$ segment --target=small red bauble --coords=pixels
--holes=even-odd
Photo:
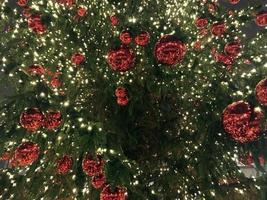
[[[46,70],[45,69],[42,65],[32,65],[28,67],[27,72],[31,75],[41,75],[45,74]]]
[[[226,30],[225,24],[223,23],[216,23],[212,25],[211,31],[214,36],[222,36]]]
[[[39,109],[35,108],[30,108],[25,111],[21,113],[20,118],[20,122],[21,126],[29,131],[35,131],[43,125],[43,123],[44,117],[42,113]]]
[[[114,71],[118,71],[123,72],[127,71],[133,68],[134,67],[135,55],[132,49],[125,47],[122,46],[116,49],[112,50],[111,49],[108,53],[107,60],[109,65]]]
[[[76,54],[73,54],[71,58],[71,62],[76,65],[80,65],[81,63],[85,61],[85,56],[79,53],[74,53]]]
[[[233,57],[226,55],[222,53],[220,54],[216,54],[216,61],[219,62],[223,63],[225,65],[231,65],[235,62],[234,61]]]
[[[62,116],[60,111],[49,111],[49,112],[45,114],[44,126],[48,129],[50,129],[50,130],[58,128],[61,125],[62,121]]]
[[[139,35],[135,37],[135,43],[140,46],[146,46],[149,42],[150,38],[150,34],[148,32],[144,31],[142,31]]]
[[[10,151],[7,151],[3,152],[4,153],[0,156],[0,160],[6,161],[10,160],[11,156],[11,152]]]
[[[91,182],[93,187],[96,189],[102,188],[105,184],[106,182],[106,178],[104,174],[103,173],[99,173],[101,174],[98,174],[92,177],[92,182]]]
[[[127,96],[127,93],[125,88],[123,87],[118,87],[115,91],[115,96],[119,98],[122,98]]]
[[[263,11],[263,12],[257,14],[256,17],[255,21],[258,26],[262,27],[267,26],[267,11]]]
[[[111,17],[110,15],[110,21],[113,26],[117,26],[119,24],[119,20],[116,15],[112,15]]]
[[[79,7],[77,13],[78,16],[82,17],[86,15],[87,13],[87,8],[83,7]]]
[[[202,50],[201,49],[201,41],[197,41],[195,42],[194,42],[193,46],[196,51]]]
[[[199,28],[203,28],[207,26],[208,24],[208,20],[205,18],[200,18],[200,17],[195,20],[195,25]]]
[[[267,79],[264,79],[260,81],[256,86],[256,95],[259,102],[261,104],[265,106],[267,106]]]
[[[95,158],[94,160],[93,157],[91,155],[87,154],[84,158],[82,162],[82,167],[84,172],[89,176],[94,176],[101,173],[103,171],[104,161],[101,156],[97,156],[96,160]]]
[[[118,186],[114,188],[114,189],[113,191],[110,185],[108,185],[104,187],[100,194],[100,200],[125,200],[127,196],[127,192],[126,188],[122,187],[118,187]]]
[[[18,0],[17,3],[19,6],[23,7],[27,5],[28,1],[26,0]]]
[[[29,7],[25,6],[22,12],[22,14],[25,18],[29,18],[31,15],[31,9]]]
[[[225,53],[231,56],[236,57],[239,53],[241,49],[240,43],[238,42],[231,42],[233,43],[229,43],[225,45],[224,50]]]
[[[34,32],[38,34],[43,34],[45,32],[45,28],[46,29],[41,20],[41,16],[38,14],[33,14],[32,16],[31,14],[29,18],[28,16],[28,27]]]
[[[169,65],[174,65],[178,63],[184,58],[186,51],[186,45],[179,41],[175,36],[167,35],[163,37],[156,43],[154,51],[155,56],[157,60],[161,63]]]
[[[73,161],[72,157],[68,155],[64,155],[62,158],[58,159],[56,163],[57,173],[61,174],[65,174],[69,172],[71,169],[73,162]]]
[[[237,4],[241,1],[239,0],[229,0],[229,3],[233,5]]]
[[[55,77],[51,79],[50,84],[53,88],[57,88],[61,86],[61,80],[60,82],[59,78]]]
[[[117,104],[121,106],[126,106],[127,105],[129,101],[128,97],[121,97],[117,98]]]
[[[122,32],[121,32],[119,37],[122,43],[127,45],[131,43],[132,39],[131,35],[128,31],[124,31]]]
[[[247,102],[239,101],[231,104],[227,106],[227,108],[223,111],[223,115],[222,119],[224,128],[227,133],[235,140],[242,143],[254,141],[259,135],[261,131],[260,128],[260,124],[263,117],[263,113],[259,111],[253,111],[250,106]]]
[[[31,164],[38,159],[39,155],[39,149],[38,145],[32,142],[23,142],[16,148],[14,156],[12,159],[15,166],[26,166]]]

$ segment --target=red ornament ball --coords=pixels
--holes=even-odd
[[[119,20],[116,15],[112,15],[111,17],[110,15],[110,21],[113,26],[117,26],[119,24]]]
[[[69,172],[71,169],[73,162],[73,161],[72,157],[68,155],[64,155],[63,157],[57,160],[56,165],[57,173],[61,174],[65,174]]]
[[[148,32],[144,31],[142,31],[139,35],[135,37],[135,43],[140,46],[145,46],[149,43],[150,39],[150,34]]]
[[[18,0],[17,3],[19,6],[23,7],[27,5],[28,1],[29,0]]]
[[[85,16],[87,13],[87,8],[83,7],[79,7],[77,11],[77,15],[81,17]]]
[[[25,6],[22,12],[22,14],[25,18],[29,18],[31,15],[31,9],[27,6]]]
[[[28,67],[27,72],[31,75],[44,75],[46,71],[46,69],[41,65],[32,65]]]
[[[201,28],[201,29],[206,27],[208,24],[208,19],[199,17],[195,20],[195,23],[196,27]]]
[[[234,61],[233,57],[226,55],[222,53],[220,54],[216,54],[216,61],[219,62],[223,63],[224,65],[228,65],[228,66],[233,64],[234,62]]]
[[[261,12],[256,15],[256,19],[255,20],[256,24],[261,27],[267,26],[267,11],[262,11],[264,12]]]
[[[43,113],[37,108],[28,108],[28,109],[21,113],[20,118],[20,122],[21,126],[29,131],[35,131],[40,128],[43,124],[44,118]]]
[[[126,31],[122,31],[124,32],[121,32],[119,37],[122,43],[127,45],[131,43],[132,42],[132,38],[130,32]]]
[[[57,128],[61,125],[62,121],[62,116],[60,111],[49,111],[49,112],[45,114],[44,126],[48,129],[52,130]]]
[[[57,88],[61,86],[61,80],[60,82],[59,78],[55,77],[51,79],[50,84],[53,88]]]
[[[223,23],[216,23],[212,25],[211,29],[211,33],[215,36],[222,36],[226,30],[225,24]]]
[[[239,0],[229,0],[229,3],[233,5],[235,5],[239,3],[241,1]]]
[[[28,16],[28,25],[29,29],[30,29],[34,32],[38,34],[43,34],[45,32],[46,28],[44,24],[42,23],[41,19],[41,15],[37,14],[32,14],[32,16],[31,14],[29,18]]]
[[[103,173],[99,173],[101,174],[98,174],[94,176],[93,175],[92,181],[92,183],[91,181],[93,187],[96,189],[102,188],[105,184],[106,182],[106,178],[104,174]]]
[[[82,162],[82,167],[84,172],[89,176],[94,176],[101,173],[103,171],[104,161],[101,156],[98,155],[96,159],[92,159],[94,158],[89,154],[87,154],[84,158]]]
[[[16,148],[14,156],[12,160],[13,160],[13,163],[16,163],[15,166],[26,166],[31,164],[38,159],[39,155],[39,146],[36,144],[32,142],[23,142]]]
[[[156,43],[154,51],[155,56],[157,60],[161,63],[168,65],[174,65],[178,63],[184,58],[186,51],[186,45],[184,44],[180,41],[174,36],[171,35],[167,35],[163,37]]]
[[[202,46],[201,41],[197,41],[195,42],[194,42],[193,46],[196,51],[202,50],[201,49],[201,44]]]
[[[239,42],[234,42],[226,44],[224,48],[224,52],[230,56],[236,57],[240,52],[241,48],[241,47]]]
[[[74,53],[71,58],[71,60],[72,64],[76,65],[80,65],[81,63],[85,61],[85,56],[79,53]]]
[[[108,53],[107,60],[110,67],[115,71],[124,72],[129,70],[133,68],[134,66],[135,59],[135,55],[132,49],[125,47],[121,46],[121,47],[109,51]]]
[[[104,187],[100,194],[100,200],[125,200],[127,196],[127,192],[126,188],[117,186],[113,190],[110,185],[108,185]]]
[[[250,142],[255,140],[259,135],[261,131],[260,128],[260,123],[263,117],[263,113],[259,111],[255,111],[251,109],[250,105],[246,102],[240,101],[229,104],[223,112],[222,122],[223,120],[223,126],[226,132],[235,140],[242,143]]]
[[[121,97],[117,98],[117,104],[121,106],[126,106],[127,105],[129,101],[128,97]]]
[[[261,104],[265,106],[267,106],[267,79],[264,79],[260,81],[256,86],[256,95],[259,102]]]
[[[122,98],[127,96],[127,92],[125,88],[123,87],[118,87],[115,91],[115,96],[119,98]]]

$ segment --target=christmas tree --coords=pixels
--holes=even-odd
[[[0,158],[8,163],[8,168],[1,169],[0,188],[0,199],[47,200],[62,199],[141,200],[208,199],[261,199],[266,183],[264,160],[267,156],[266,139],[267,95],[267,55],[266,48],[267,4],[262,1],[225,0],[221,2],[214,0],[76,0],[20,0],[13,2],[5,0],[0,6],[1,47],[0,52],[1,88],[6,90],[0,99]],[[262,176],[248,178],[240,171],[240,163],[255,166]],[[250,25],[257,28],[255,34],[248,34]],[[243,1],[246,6],[238,7]]]

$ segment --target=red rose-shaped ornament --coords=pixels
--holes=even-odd
[[[71,169],[73,162],[73,161],[72,157],[68,155],[64,155],[62,158],[58,159],[56,163],[56,167],[57,173],[61,174],[65,174],[69,172]]]
[[[174,65],[178,63],[184,58],[186,51],[186,45],[179,41],[175,36],[167,35],[163,37],[156,43],[154,51],[155,56],[157,60],[161,63],[169,65]]]
[[[93,187],[96,189],[102,188],[105,184],[106,182],[106,178],[104,174],[103,173],[99,173],[101,174],[98,174],[94,176],[93,175],[92,181],[92,183],[91,181]]]
[[[49,112],[45,114],[44,126],[48,129],[50,129],[50,130],[58,128],[61,125],[62,121],[62,116],[60,111],[49,111]]]
[[[32,65],[28,67],[27,72],[31,75],[41,75],[45,74],[46,70],[45,69],[42,65]]]
[[[127,92],[125,88],[123,87],[118,87],[115,91],[115,96],[119,98],[122,98],[127,96]]]
[[[142,31],[139,35],[135,37],[135,43],[140,46],[146,46],[149,42],[150,38],[150,34],[148,32],[144,31]]]
[[[121,32],[119,37],[122,43],[127,45],[131,43],[132,39],[130,32],[126,31],[122,31],[124,32]]]
[[[118,105],[122,106],[126,106],[127,105],[129,101],[128,97],[119,97],[121,98],[117,98],[117,101]]]
[[[108,185],[104,187],[100,194],[100,200],[125,200],[127,196],[127,192],[126,188],[117,186],[113,190],[110,185]]]
[[[39,149],[38,145],[32,142],[23,142],[16,148],[14,156],[12,159],[12,163],[13,162],[15,166],[26,166],[31,164],[38,159],[39,155]]]
[[[45,26],[42,22],[41,20],[41,16],[38,14],[32,14],[28,19],[28,27],[34,32],[38,34],[43,34],[45,31]]]
[[[111,17],[110,15],[110,21],[113,26],[117,26],[119,24],[119,20],[116,15],[112,15]]]
[[[107,60],[109,65],[114,71],[118,71],[123,72],[127,71],[133,68],[134,67],[135,55],[132,49],[125,47],[122,46],[116,49],[112,50],[111,49],[108,53]]]
[[[79,53],[74,53],[76,54],[73,54],[71,58],[71,62],[76,65],[80,65],[81,63],[85,61],[85,56]]]
[[[236,57],[239,53],[241,49],[240,43],[238,42],[234,42],[226,44],[224,48],[224,52],[230,56]]]
[[[20,118],[20,122],[21,126],[29,131],[35,131],[40,128],[43,124],[44,117],[42,113],[39,109],[35,108],[28,108],[28,109],[21,113]]]
[[[239,3],[241,1],[239,0],[229,0],[229,3],[233,5],[235,5]]]
[[[205,28],[208,24],[208,20],[205,18],[198,17],[195,21],[195,25],[199,28]]]
[[[96,159],[92,159],[94,158],[90,155],[88,153],[84,158],[82,162],[82,167],[84,172],[89,176],[94,176],[101,173],[103,171],[104,161],[101,156],[98,155]]]
[[[85,16],[87,13],[87,8],[83,7],[79,7],[77,11],[77,15],[81,17]]]
[[[216,23],[212,25],[211,31],[214,36],[222,36],[226,30],[225,24],[223,23]]]
[[[28,1],[26,0],[18,0],[17,3],[19,6],[23,7],[27,5]]]
[[[267,79],[264,79],[260,81],[256,86],[256,95],[259,102],[261,104],[265,106],[267,106]]]
[[[227,106],[227,108],[223,111],[223,115],[222,119],[224,128],[227,133],[235,140],[242,143],[250,142],[255,140],[259,135],[261,131],[260,128],[260,124],[263,117],[263,113],[260,111],[256,111],[251,109],[250,105],[247,102],[239,101],[231,104]]]
[[[256,17],[255,21],[258,26],[262,27],[267,26],[267,11],[263,11],[263,12],[257,14]]]

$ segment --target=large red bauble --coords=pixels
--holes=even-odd
[[[62,116],[60,111],[49,111],[49,112],[45,114],[44,126],[48,129],[52,130],[53,129],[57,128],[61,125],[62,121]]]
[[[156,43],[154,51],[155,56],[157,60],[161,63],[169,65],[174,65],[178,63],[184,58],[186,51],[186,45],[184,44],[174,36],[171,35],[167,35],[163,37]]]
[[[207,26],[208,24],[208,20],[205,18],[198,17],[195,21],[195,25],[199,28],[203,28]]]
[[[236,57],[239,53],[241,49],[240,43],[238,42],[234,42],[226,44],[224,48],[224,52],[230,56]]]
[[[215,36],[222,36],[226,30],[225,24],[223,23],[216,23],[212,25],[211,29],[211,33]]]
[[[241,1],[239,0],[229,0],[229,3],[233,5],[237,4]]]
[[[41,111],[37,108],[28,108],[27,110],[21,113],[20,118],[20,122],[21,126],[29,131],[35,131],[43,125],[44,116],[43,115]]]
[[[126,31],[122,31],[124,32],[121,32],[119,37],[122,43],[127,45],[131,43],[132,39],[130,32]]]
[[[127,196],[127,192],[126,188],[122,187],[118,187],[118,186],[113,190],[112,190],[110,185],[106,185],[108,186],[104,187],[100,194],[100,200],[125,200]]]
[[[106,178],[104,174],[105,173],[101,173],[99,174],[98,174],[92,177],[92,186],[96,189],[102,188],[105,184],[106,182]]]
[[[267,11],[265,11],[258,13],[256,16],[256,17],[255,21],[257,25],[262,27],[267,26]]]
[[[121,46],[121,47],[109,51],[108,53],[107,60],[109,65],[114,71],[118,71],[123,72],[127,71],[133,68],[134,67],[135,55],[132,49],[125,47]]]
[[[94,176],[101,173],[103,171],[104,161],[101,156],[97,156],[96,160],[95,158],[94,160],[93,157],[89,154],[87,154],[84,158],[82,162],[82,167],[84,172],[89,176]]]
[[[261,104],[265,106],[267,106],[267,79],[264,79],[260,81],[256,86],[256,95],[259,102]]]
[[[39,146],[36,144],[32,142],[23,142],[16,148],[14,156],[12,159],[12,162],[17,164],[14,165],[16,166],[26,166],[31,164],[38,159],[39,155]]]
[[[150,34],[148,32],[144,31],[143,30],[140,34],[135,37],[135,43],[140,46],[146,46],[149,42],[150,38]]]
[[[65,174],[69,172],[72,166],[73,162],[73,161],[72,157],[68,155],[64,155],[62,158],[58,159],[56,163],[57,173],[61,174]]]
[[[254,141],[259,135],[261,133],[260,126],[261,121],[263,117],[263,113],[259,111],[255,111],[251,109],[250,105],[246,102],[242,101],[238,101],[231,104],[227,106],[225,110],[223,111],[223,115],[222,119],[224,128],[227,133],[229,133],[232,138],[237,141],[242,143]]]

